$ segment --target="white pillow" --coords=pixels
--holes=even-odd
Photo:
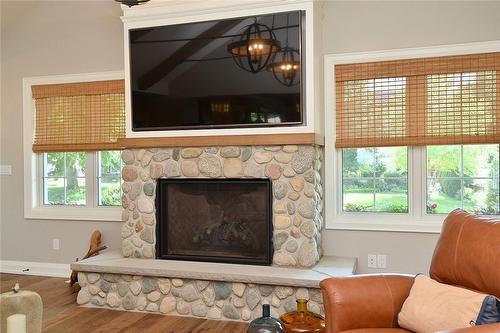
[[[419,333],[431,333],[442,330],[450,330],[469,327],[485,323],[497,322],[499,318],[498,310],[495,297],[462,288],[444,284],[435,281],[424,275],[418,275],[415,280],[408,297],[405,301],[401,310],[398,316],[398,322],[400,327]]]

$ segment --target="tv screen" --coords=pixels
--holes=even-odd
[[[129,31],[132,110],[132,131],[140,131],[207,128],[250,127],[298,125],[303,123],[303,109],[301,105],[302,77],[301,35],[303,15],[301,11],[220,20],[134,29]]]

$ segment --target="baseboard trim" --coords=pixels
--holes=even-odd
[[[44,276],[53,277],[62,277],[69,278],[71,271],[69,264],[52,263],[34,262],[17,261],[5,260],[0,260],[0,272],[3,273],[15,274]]]

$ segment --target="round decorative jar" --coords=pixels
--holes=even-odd
[[[285,331],[283,323],[279,320],[270,316],[270,304],[263,304],[263,312],[262,317],[255,319],[250,323],[246,333],[284,333]]]
[[[325,322],[324,318],[320,315],[310,311],[307,309],[307,305],[308,301],[304,299],[297,299],[297,310],[283,314],[279,319],[285,324],[285,333],[325,333]]]

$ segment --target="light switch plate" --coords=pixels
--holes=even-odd
[[[377,257],[377,267],[380,268],[387,268],[387,255],[383,254],[378,254]]]
[[[11,175],[12,173],[12,166],[10,165],[0,165],[0,175]]]

